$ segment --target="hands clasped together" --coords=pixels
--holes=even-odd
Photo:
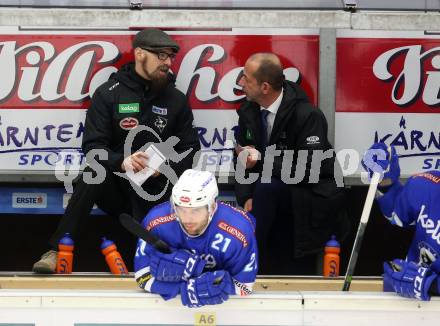
[[[189,307],[199,307],[205,305],[219,304],[229,299],[229,294],[233,293],[234,287],[232,279],[229,273],[223,270],[202,273],[207,262],[196,254],[184,249],[173,250],[172,254],[164,254],[148,246],[147,251],[150,256],[150,271],[157,281],[180,283],[180,291],[182,304]]]

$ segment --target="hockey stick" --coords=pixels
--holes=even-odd
[[[381,174],[374,172],[373,176],[371,180],[361,216],[361,217],[354,244],[349,261],[342,291],[349,291],[353,275],[360,249],[363,239],[364,234],[369,218],[374,199],[378,184],[380,180]]]
[[[129,215],[125,213],[120,214],[119,219],[124,228],[134,235],[142,239],[152,246],[157,250],[165,254],[171,253],[171,249],[169,248],[168,244],[142,227],[142,225]]]

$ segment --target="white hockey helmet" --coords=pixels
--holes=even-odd
[[[200,171],[191,169],[187,169],[180,177],[172,190],[171,202],[175,212],[176,211],[175,206],[189,207],[192,208],[207,206],[208,210],[208,226],[217,207],[216,203],[216,199],[218,195],[218,188],[215,176],[210,171]],[[176,218],[180,221],[179,217]],[[202,233],[207,229],[205,228]]]

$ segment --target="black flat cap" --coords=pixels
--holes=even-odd
[[[178,52],[180,48],[178,44],[167,34],[161,30],[157,29],[145,29],[136,34],[132,44],[134,48],[140,47],[141,48],[152,48],[156,49],[165,48],[172,48],[174,52]]]

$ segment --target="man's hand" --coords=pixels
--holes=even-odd
[[[132,171],[136,173],[143,170],[143,169],[148,168],[148,155],[144,152],[137,152],[125,158],[121,165],[121,169],[123,172]],[[153,175],[151,176],[156,177],[161,174],[160,173],[159,171],[155,171]]]
[[[385,186],[393,184],[397,182],[399,178],[400,174],[400,168],[397,154],[393,145],[389,147],[383,143],[374,143],[365,153],[361,162],[363,167],[369,174],[370,180],[375,172],[379,173],[383,175],[383,181],[381,182],[381,186]]]
[[[245,167],[247,169],[253,168],[261,157],[261,156],[260,152],[253,147],[251,146],[245,146],[243,147],[237,144],[235,147],[235,150],[239,160]]]
[[[246,212],[248,212],[252,211],[253,205],[253,199],[251,198],[247,200],[246,201],[243,208]]]
[[[196,278],[189,279],[187,283],[183,283],[181,287],[181,296],[182,304],[192,308],[208,305],[220,304],[229,299],[229,294],[234,292],[234,287],[232,279],[228,272],[221,270],[222,271],[207,272]]]
[[[193,254],[186,250],[182,249],[175,250],[170,254],[164,254],[156,250],[148,245],[146,250],[150,257],[150,272],[158,281],[171,282],[187,281],[190,277],[196,277],[201,274],[206,263],[200,256]]]
[[[402,296],[410,298],[415,298],[420,300],[429,301],[430,297],[429,291],[433,281],[437,278],[437,274],[427,268],[419,266],[413,262],[408,262],[400,259],[396,259],[391,262],[385,262],[384,267],[383,286],[385,292],[393,292],[393,291]]]

